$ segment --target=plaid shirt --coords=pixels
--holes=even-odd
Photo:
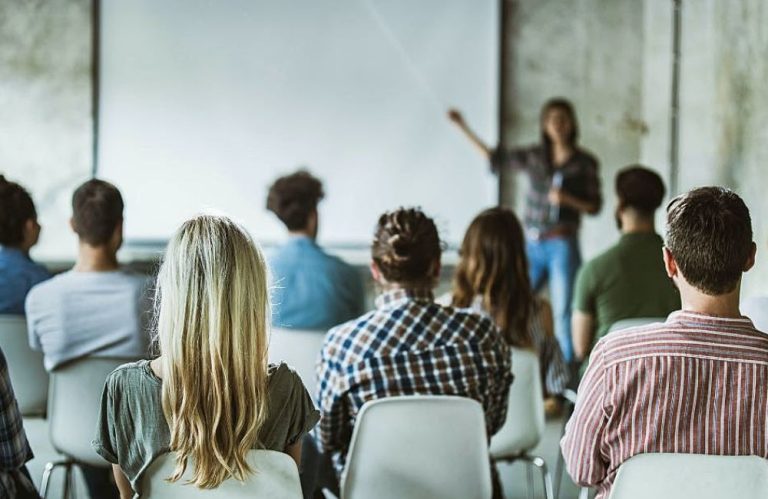
[[[558,207],[551,204],[548,199],[549,192],[552,187],[555,169],[546,157],[543,146],[538,145],[509,151],[497,150],[491,162],[492,169],[495,173],[502,168],[523,170],[528,174],[530,185],[526,196],[525,225],[535,235],[558,229],[564,229],[576,233],[580,225],[580,212],[565,206]],[[563,175],[561,187],[563,191],[581,200],[596,203],[599,209],[602,204],[602,200],[597,159],[586,151],[577,148],[565,164],[556,169]]]
[[[397,395],[459,395],[477,400],[484,408],[489,435],[495,434],[505,421],[509,387],[512,381],[510,352],[491,320],[473,312],[446,307],[434,303],[431,291],[398,289],[384,293],[376,301],[377,309],[359,318],[336,327],[328,333],[317,367],[319,382],[317,400],[322,416],[316,436],[323,451],[332,454],[337,472],[341,472],[357,414],[366,401]]]
[[[0,498],[11,498],[20,495],[19,486],[23,487],[29,491],[35,490],[27,475],[22,470],[26,462],[32,459],[33,455],[24,431],[22,418],[20,414],[11,384],[6,361],[2,351],[0,351]]]

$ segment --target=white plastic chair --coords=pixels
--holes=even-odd
[[[258,498],[281,499],[302,499],[302,492],[297,467],[293,459],[285,453],[267,450],[252,450],[246,458],[254,472],[243,483],[230,478],[214,489],[200,489],[186,482],[191,479],[195,463],[189,463],[183,476],[179,481],[172,483],[165,480],[172,475],[175,468],[175,457],[173,453],[163,455],[154,460],[141,479],[141,496],[153,499],[233,499]]]
[[[271,333],[268,353],[270,362],[274,363],[285,362],[298,373],[309,393],[314,396],[316,392],[317,383],[316,374],[316,364],[324,342],[325,335],[324,331],[297,330],[278,328],[274,328]]]
[[[10,315],[0,315],[0,345],[5,355],[13,388],[20,412],[24,417],[45,415],[48,395],[49,376],[43,365],[43,357],[41,353],[31,349],[28,340],[26,320],[24,316]]]
[[[423,396],[416,395],[384,398],[364,404],[356,420],[347,457],[347,463],[341,479],[341,498],[346,499],[418,499],[427,498],[456,499],[489,499],[492,494],[491,474],[484,414],[481,405],[476,401],[468,398],[449,396]]]
[[[529,452],[538,445],[544,432],[545,424],[545,414],[538,356],[533,352],[512,347],[512,368],[515,379],[510,388],[506,420],[503,426],[491,439],[490,452],[493,462],[513,462],[519,460],[527,462],[528,490],[529,497],[533,497],[533,480],[530,466],[536,466],[542,475],[545,497],[549,499],[554,498],[552,481],[545,462],[541,457],[529,455]]]
[[[702,499],[738,498],[743,499],[765,499],[768,495],[768,460],[755,456],[730,456],[683,454],[640,454],[629,459],[620,466],[609,499],[643,499],[647,498]]]
[[[111,465],[92,450],[91,443],[95,434],[104,384],[107,377],[118,366],[137,359],[121,358],[106,358],[88,357],[59,366],[50,375],[50,394],[48,405],[49,439],[54,449],[65,456],[64,460],[47,463],[44,469],[40,489],[41,496],[45,498],[51,474],[56,467],[64,467],[66,471],[64,486],[64,497],[68,497],[74,478],[73,467],[82,464],[105,468]]]
[[[616,322],[611,325],[608,332],[610,333],[630,328],[644,326],[652,324],[666,321],[666,318],[662,317],[643,317],[641,318],[633,318],[620,320]]]

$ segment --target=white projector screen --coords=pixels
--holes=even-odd
[[[443,239],[456,245],[474,214],[496,201],[496,182],[486,162],[445,118],[446,107],[458,106],[482,136],[495,143],[498,76],[498,0],[112,0],[101,2],[100,35],[100,99],[98,141],[98,175],[117,184],[126,199],[126,237],[128,241],[165,241],[184,219],[199,212],[224,212],[244,223],[258,241],[269,244],[283,239],[285,230],[265,206],[267,188],[275,178],[304,166],[323,180],[327,197],[320,206],[320,241],[331,246],[368,246],[379,213],[396,207],[418,205],[436,219]]]

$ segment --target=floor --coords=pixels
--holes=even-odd
[[[30,472],[36,484],[40,483],[42,472],[46,462],[56,459],[57,455],[48,441],[48,427],[44,419],[25,419],[25,426],[30,443],[35,454],[35,458],[28,464]],[[520,462],[513,464],[499,464],[499,470],[502,480],[506,499],[524,499],[528,497],[527,490],[526,465]],[[555,419],[547,422],[545,433],[541,443],[531,454],[542,456],[545,460],[550,471],[554,476],[562,419]],[[61,469],[54,472],[47,497],[53,499],[61,498],[63,487],[63,472]],[[565,474],[562,484],[560,498],[575,499],[578,495],[578,489]],[[534,468],[534,492],[532,497],[543,498],[544,494],[540,476]],[[78,499],[87,499],[88,495],[81,478],[78,475],[76,490]]]

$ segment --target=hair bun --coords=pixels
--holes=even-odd
[[[401,234],[394,234],[388,240],[388,242],[391,246],[393,250],[392,259],[394,263],[402,263],[411,259],[411,255],[413,248],[413,242],[411,238]]]

